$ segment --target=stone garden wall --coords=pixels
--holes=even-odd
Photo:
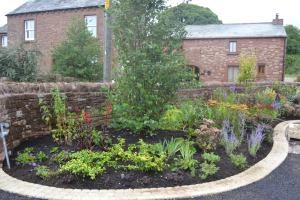
[[[13,148],[17,146],[22,142],[30,138],[37,137],[49,134],[47,126],[43,123],[39,105],[39,98],[43,98],[46,102],[50,102],[51,96],[50,91],[55,88],[58,88],[67,98],[68,109],[72,111],[80,110],[84,109],[89,111],[92,107],[97,108],[103,107],[106,99],[105,93],[101,92],[101,88],[109,88],[110,85],[98,83],[45,83],[39,84],[17,83],[0,83],[0,122],[7,122],[11,125],[9,136],[7,140],[9,148]],[[0,164],[3,157],[3,152],[2,141],[0,141]],[[99,124],[110,116],[103,116],[94,120],[96,120]]]
[[[49,103],[51,99],[50,91],[55,88],[58,88],[61,92],[67,96],[67,103],[69,110],[73,111],[85,109],[89,111],[92,108],[104,108],[106,99],[105,93],[101,92],[101,88],[110,88],[112,85],[99,83],[38,83],[34,84],[24,83],[0,83],[0,122],[9,122],[11,126],[8,141],[9,148],[13,148],[17,146],[22,142],[27,140],[33,137],[37,137],[49,134],[47,126],[43,123],[39,105],[38,106],[39,98],[42,98]],[[179,90],[179,96],[183,98],[194,99],[200,97],[205,97],[209,98],[214,90],[217,88],[229,88],[233,86],[233,84],[228,84],[225,83],[221,84],[208,84],[198,89]],[[110,116],[99,116],[93,119],[100,124],[110,118]],[[3,158],[2,145],[2,141],[0,141],[0,166]],[[259,83],[257,87],[260,87],[264,88],[271,85],[270,83]],[[243,90],[243,87],[236,86],[237,90]],[[300,83],[293,83],[299,86],[300,86]]]

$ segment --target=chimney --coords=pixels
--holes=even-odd
[[[276,17],[277,18],[273,19],[272,24],[275,25],[283,25],[283,19],[279,19],[279,15],[277,12]]]

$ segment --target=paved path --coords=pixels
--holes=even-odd
[[[300,142],[299,141],[295,142],[290,142],[290,153],[288,157],[284,163],[270,175],[264,179],[258,182],[242,188],[233,191],[207,197],[197,198],[195,199],[200,200],[262,200],[300,200]],[[17,195],[15,195],[0,191],[0,200],[30,200],[31,198],[22,197]]]

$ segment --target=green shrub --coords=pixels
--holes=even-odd
[[[43,179],[47,179],[53,175],[53,174],[50,169],[46,166],[38,166],[35,168],[36,174],[36,175]]]
[[[71,153],[68,152],[63,150],[64,151],[62,151],[55,156],[54,161],[58,163],[59,164],[61,164],[67,161],[71,158]]]
[[[7,77],[15,81],[22,82],[31,82],[36,80],[37,70],[37,61],[38,55],[39,53],[35,50],[32,49],[28,50],[24,48],[21,46],[22,47],[12,48],[0,48],[0,77]]]
[[[55,48],[53,53],[54,67],[55,72],[68,77],[74,77],[86,81],[98,81],[102,79],[102,71],[101,56],[99,42],[87,29],[86,25],[84,21],[79,19],[74,19],[67,32],[67,39]]]
[[[175,107],[170,107],[163,115],[159,121],[160,127],[160,129],[165,130],[179,130],[183,128],[183,112]]]
[[[217,155],[213,153],[206,153],[202,154],[202,157],[205,162],[212,163],[216,163],[220,161],[220,156]]]
[[[113,94],[113,118],[115,127],[128,128],[135,132],[151,132],[158,128],[157,123],[168,104],[176,98],[177,92],[184,77],[186,62],[181,47],[185,34],[184,25],[173,23],[169,21],[161,15],[165,10],[164,1],[153,0],[145,0],[141,5],[131,0],[116,1],[112,11],[113,18],[111,26],[114,33],[115,45],[118,50],[118,62],[121,67],[119,67],[115,77],[116,83]]]
[[[231,154],[230,157],[231,162],[236,168],[241,169],[245,169],[247,166],[247,159],[243,154],[237,155]]]
[[[53,147],[50,149],[50,153],[53,154],[57,154],[59,151],[59,147]]]
[[[41,151],[37,153],[36,156],[37,161],[41,163],[47,161],[48,160],[48,156],[43,152]]]
[[[33,154],[33,148],[26,148],[21,154],[20,152],[16,158],[16,162],[19,164],[24,165],[32,163],[34,163],[36,160],[35,156]]]
[[[201,166],[201,170],[202,174],[201,177],[200,175],[201,179],[205,180],[206,179],[210,176],[216,175],[215,174],[218,172],[219,168],[213,163],[209,163],[205,162],[200,165]]]
[[[257,65],[256,60],[256,56],[252,54],[248,54],[242,53],[240,57],[239,64],[239,70],[238,81],[241,82],[248,82],[253,81],[255,80],[256,66]]]

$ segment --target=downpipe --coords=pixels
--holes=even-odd
[[[1,133],[1,135],[0,136],[3,142],[3,146],[6,160],[8,169],[11,169],[10,162],[9,158],[7,145],[6,140],[7,135],[8,137],[9,129],[9,124],[7,123],[0,123]]]

